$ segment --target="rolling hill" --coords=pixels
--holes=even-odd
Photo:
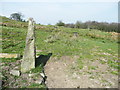
[[[52,88],[68,87],[77,88],[98,88],[96,87],[105,88],[117,88],[118,86],[118,69],[120,69],[118,59],[118,43],[119,45],[118,37],[118,33],[112,32],[103,32],[98,30],[90,29],[82,29],[72,28],[60,27],[52,25],[41,25],[35,24],[36,43],[37,55],[38,56],[42,55],[43,56],[47,56],[51,53],[50,59],[48,61],[45,66],[40,66],[35,70],[44,70],[40,68],[44,68],[47,78],[46,83],[47,81],[47,87]],[[0,22],[0,26],[2,30],[2,53],[17,53],[23,55],[24,50],[25,46],[25,42],[27,30],[27,22],[23,22],[12,20],[8,18],[0,16],[0,18],[2,18]],[[9,74],[7,70],[3,68],[9,67],[10,69],[10,63],[15,63],[21,58],[15,59],[14,58],[10,59],[2,58],[3,73],[3,77],[5,75],[3,79],[3,87],[17,87],[22,88],[26,87],[23,85],[19,85],[20,82],[9,84],[10,79],[8,78]],[[33,87],[45,87],[34,84],[30,84],[32,85],[26,85],[27,89],[29,87],[35,88]],[[18,79],[21,77],[15,77]],[[28,81],[24,82],[24,80],[23,81],[24,84]]]

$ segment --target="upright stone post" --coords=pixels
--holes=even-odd
[[[29,18],[28,30],[26,40],[26,44],[24,53],[23,58],[21,64],[21,72],[25,72],[30,70],[34,68],[35,68],[35,60],[36,56],[35,45],[35,37],[34,26],[34,22],[33,18]]]

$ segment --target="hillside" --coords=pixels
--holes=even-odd
[[[49,56],[50,59],[48,61],[44,67],[47,78],[46,83],[47,87],[52,88],[68,87],[77,88],[98,88],[96,87],[105,88],[117,88],[118,86],[118,68],[119,70],[118,61],[118,33],[112,32],[104,32],[97,30],[89,29],[91,30],[85,29],[68,28],[55,26],[47,25],[40,25],[36,24],[35,26],[36,42],[37,56],[41,56],[41,54],[44,61],[45,56]],[[12,20],[5,17],[2,17],[2,22],[0,23],[2,30],[2,53],[17,53],[23,55],[23,53],[25,46],[25,41],[27,30],[27,22],[21,22]],[[2,61],[3,72],[3,76],[8,72],[6,68],[6,67],[11,68],[9,63],[14,63],[18,61],[20,58],[16,59],[7,59],[3,58]],[[17,83],[8,84],[10,80],[7,75],[3,80],[3,87],[18,87],[16,86],[17,84],[19,88],[21,87],[25,87],[24,85],[20,85]],[[36,69],[40,69],[39,72],[40,72],[42,66],[40,66]],[[40,87],[38,86],[32,85],[34,86],[27,86],[30,87]],[[21,77],[17,77],[18,80]],[[39,86],[42,87],[44,86]]]

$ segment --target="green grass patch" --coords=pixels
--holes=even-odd
[[[80,69],[83,69],[84,65],[84,64],[81,58],[80,57],[77,61],[79,70]]]
[[[2,52],[5,53],[16,53],[23,54],[23,53],[25,46],[26,31],[27,30],[22,28],[8,27],[2,27]]]
[[[92,70],[90,69],[95,70],[99,67],[95,66],[88,66],[88,70]]]
[[[0,58],[2,61],[3,62],[8,62],[6,63],[13,62],[17,62],[15,61],[20,59],[18,58]]]
[[[91,60],[93,61],[98,60],[102,57],[109,60],[113,59],[117,59],[117,55],[115,58],[115,56],[118,52],[118,46],[117,39],[113,38],[112,34],[110,33],[104,32],[97,30],[80,29],[72,28],[59,27],[56,29],[54,29],[54,27],[50,25],[46,26],[41,26],[45,28],[36,29],[35,32],[36,36],[36,40],[35,44],[37,49],[40,50],[44,51],[36,54],[39,55],[47,55],[48,52],[52,53],[52,56],[58,56],[56,57],[66,56],[64,55],[72,56],[76,55],[80,56],[80,59],[76,62],[78,62],[79,69],[82,69],[84,64],[84,60]],[[26,38],[27,28],[7,27],[2,26],[2,35],[3,33],[2,40],[2,48],[3,48],[2,52],[5,53],[18,53],[22,55],[23,55],[24,50],[25,46],[25,42]],[[109,61],[108,63],[111,67],[115,68],[119,67],[116,65],[119,63],[115,62],[113,66]],[[74,32],[77,32],[78,35],[75,38],[74,36]],[[102,53],[107,53],[111,55],[105,55]],[[103,61],[99,61],[104,64],[105,63],[107,63]],[[42,67],[35,67],[40,69]],[[22,22],[18,22],[18,24],[20,23]],[[37,70],[38,69],[34,70],[37,71]],[[37,26],[39,26],[38,24]]]
[[[115,75],[118,75],[118,71],[112,71],[111,73]]]
[[[117,64],[119,63],[112,60],[108,60],[108,62],[107,62],[109,66],[114,68],[120,70],[120,66]]]
[[[32,73],[38,73],[43,71],[43,66],[41,65],[39,66],[38,66],[28,72],[32,71],[30,72]]]

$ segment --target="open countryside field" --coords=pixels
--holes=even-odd
[[[83,29],[71,28],[61,27],[49,25],[40,25],[36,24],[35,32],[36,38],[36,39],[35,43],[37,52],[37,56],[44,56],[40,58],[42,59],[40,60],[44,60],[44,58],[49,57],[44,65],[42,63],[33,70],[33,71],[38,72],[36,71],[40,72],[44,69],[45,75],[46,73],[47,78],[45,83],[48,88],[62,88],[60,87],[67,88],[117,88],[118,86],[118,70],[120,69],[118,59],[118,33],[112,32],[103,32],[98,30],[92,29]],[[25,46],[25,42],[27,30],[27,22],[20,22],[8,19],[4,17],[3,20],[3,26],[0,26],[2,29],[2,53],[16,53],[21,55],[22,57],[24,50]],[[28,83],[27,78],[25,82],[24,78],[19,77],[15,77],[9,74],[9,70],[13,69],[14,65],[13,64],[17,62],[21,59],[21,57],[16,59],[12,58],[10,59],[2,58],[2,63],[3,83],[3,87],[5,88],[10,87],[23,88],[32,88],[45,87],[44,85],[40,85],[32,83],[26,84]],[[18,67],[20,66],[19,62],[17,65]],[[18,83],[14,81],[19,80]],[[13,82],[11,83],[12,78]]]

